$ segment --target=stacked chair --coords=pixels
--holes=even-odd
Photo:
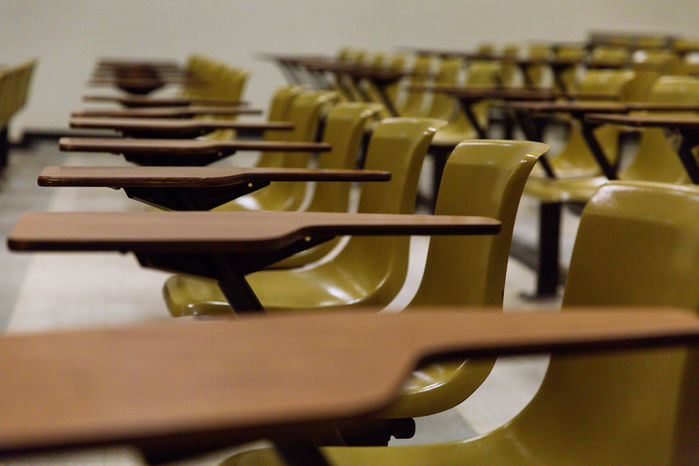
[[[39,185],[121,188],[131,197],[159,208],[145,212],[26,214],[8,237],[9,248],[20,251],[133,251],[142,266],[176,273],[164,284],[164,301],[172,317],[197,316],[195,322],[122,330],[0,339],[0,364],[12,360],[6,389],[0,381],[0,406],[7,406],[10,423],[0,423],[0,455],[52,448],[130,443],[150,462],[176,460],[253,440],[269,438],[276,447],[244,451],[225,460],[223,465],[330,464],[692,464],[695,451],[699,277],[699,193],[662,130],[645,128],[634,160],[621,165],[617,140],[627,128],[616,125],[583,126],[598,120],[562,108],[613,103],[617,109],[696,114],[697,79],[663,74],[680,68],[676,55],[646,54],[648,68],[633,60],[631,43],[646,46],[654,41],[614,39],[601,34],[587,47],[569,44],[529,48],[530,59],[518,60],[519,45],[508,45],[497,55],[492,44],[483,44],[473,53],[423,51],[410,58],[344,48],[335,56],[271,56],[291,82],[272,93],[265,123],[248,122],[238,117],[254,111],[242,101],[247,72],[206,57],[193,56],[186,65],[106,59],[98,63],[92,82],[134,92],[129,96],[88,98],[140,108],[96,119],[84,111],[74,126],[120,130],[127,138],[62,139],[61,149],[120,153],[141,167],[49,167],[39,177]],[[521,195],[537,196],[545,204],[584,203],[560,313],[502,314],[506,272]],[[506,425],[476,438],[437,444],[388,447],[389,438],[410,438],[415,432],[414,418],[441,413],[468,399],[489,376],[498,355],[554,351],[543,384],[524,410]],[[544,141],[476,138],[491,125],[494,107],[505,120],[517,114],[528,139],[543,139],[543,130],[528,128],[522,96],[537,96],[557,110],[548,112],[570,127],[564,149],[550,157]],[[398,315],[377,315],[399,294],[408,273],[410,235],[431,235],[422,279],[406,309]],[[76,384],[56,384],[53,405],[23,387],[55,383],[67,374],[79,374],[96,401],[64,421]],[[420,175],[426,154],[436,157],[434,215],[414,215]],[[213,164],[238,150],[261,150],[255,166],[240,168]],[[126,339],[134,344],[142,364],[123,364],[114,348]],[[177,110],[184,108],[193,119],[148,119],[148,113]],[[181,85],[181,93],[170,99],[143,95],[170,84]],[[601,150],[622,181],[610,180],[598,163]],[[155,385],[169,394],[158,398],[133,388]],[[44,354],[50,354],[50,368],[34,373],[16,367],[48,367]],[[109,377],[130,383],[107,391]],[[650,88],[646,106],[631,106]],[[350,199],[352,189],[360,190],[355,213]],[[182,390],[198,398],[181,404]],[[24,390],[28,395],[18,403],[8,403]],[[483,95],[465,104],[466,94]],[[126,409],[125,398],[141,408]],[[655,314],[632,308],[655,307]],[[227,385],[244,399],[229,396]]]
[[[32,60],[15,66],[0,67],[0,168],[7,166],[9,145],[8,136],[11,119],[26,105],[34,69],[36,65],[36,60]]]

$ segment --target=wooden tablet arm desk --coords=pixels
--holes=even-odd
[[[391,177],[390,172],[373,170],[265,168],[259,167],[246,168],[224,167],[48,167],[43,170],[38,179],[39,186],[104,187],[124,190],[128,197],[159,207],[174,210],[209,210],[239,197],[268,186],[272,181],[316,181],[320,182],[339,181],[353,182],[364,181],[388,181]]]
[[[664,309],[642,310],[591,309],[558,313],[507,313],[430,309],[397,314],[380,314],[368,312],[337,312],[263,317],[241,317],[232,321],[162,323],[129,327],[0,337],[0,367],[4,368],[0,386],[0,457],[63,448],[132,444],[141,451],[148,462],[158,463],[175,460],[263,438],[272,440],[287,463],[328,464],[311,440],[341,422],[368,417],[392,403],[410,372],[422,362],[444,356],[474,357],[543,352],[573,352],[675,345],[696,345],[699,340],[699,322],[694,314]],[[686,398],[697,396],[691,389],[699,371],[689,363]]]

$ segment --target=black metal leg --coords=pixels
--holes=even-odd
[[[543,124],[538,120],[531,116],[529,112],[515,110],[514,112],[515,118],[528,140],[542,142],[543,140]],[[539,157],[538,161],[549,178],[556,178],[554,171],[547,158],[546,154]]]
[[[536,296],[542,298],[556,296],[559,280],[559,268],[560,228],[562,203],[542,203],[540,207],[539,230],[539,255],[537,275],[537,285]]]
[[[472,103],[462,103],[462,107],[467,117],[473,126],[477,133],[480,139],[488,139],[487,130],[480,125],[473,111],[472,106],[471,108]]]
[[[685,169],[689,175],[691,180],[695,184],[699,184],[699,168],[696,160],[692,152],[693,147],[699,144],[699,137],[688,132],[682,134],[682,141],[678,150],[678,153]]]
[[[6,125],[0,132],[0,169],[7,166],[8,158],[9,147],[8,132],[8,128]]]
[[[611,165],[602,148],[599,144],[594,134],[595,127],[582,121],[582,134],[595,159],[600,167],[603,173],[609,180],[613,180],[617,178],[615,170]]]
[[[236,313],[259,312],[263,312],[264,310],[260,302],[242,273],[234,268],[229,262],[217,256],[215,259],[218,274],[218,285],[231,306]]]
[[[310,443],[289,444],[279,443],[275,443],[275,448],[281,457],[284,459],[285,463],[291,466],[297,465],[302,466],[329,466],[330,464],[320,451],[318,447]]]
[[[399,116],[398,112],[393,103],[389,97],[386,91],[386,86],[376,86],[378,90],[380,96],[382,100],[388,111],[392,116],[397,117]]]
[[[437,150],[433,148],[429,151],[433,152],[433,155],[432,192],[431,205],[433,211],[436,206],[440,184],[448,156],[453,148],[451,147],[440,147]]]
[[[511,140],[513,139],[514,129],[514,125],[512,112],[509,109],[505,108],[503,113],[504,123],[504,139]]]

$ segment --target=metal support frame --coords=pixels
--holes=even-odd
[[[480,139],[488,139],[488,134],[487,129],[484,128],[479,124],[471,106],[475,102],[467,98],[466,100],[459,98],[462,108],[470,122],[473,126],[477,133]]]
[[[537,281],[536,298],[556,297],[558,293],[559,271],[560,233],[562,203],[541,203],[540,207],[539,230],[539,239]]]
[[[6,167],[8,163],[9,144],[8,133],[8,127],[6,124],[0,131],[0,169]]]
[[[139,165],[150,166],[206,166],[224,157],[224,156],[233,154],[234,152],[219,152],[208,154],[185,155],[179,154],[155,155],[151,153],[138,153],[124,152],[123,155],[126,160]]]
[[[682,131],[680,132],[682,139],[678,151],[679,156],[685,169],[689,175],[691,180],[695,184],[699,184],[699,167],[696,159],[692,152],[692,149],[699,144],[699,136],[696,132],[686,131]]]
[[[258,190],[269,185],[269,181],[257,181],[255,182],[244,182],[229,186],[200,188],[196,187],[185,188],[173,187],[123,187],[124,191],[128,197],[156,207],[179,211],[208,211],[225,203]]]
[[[273,442],[277,452],[289,466],[330,466],[329,462],[321,452],[317,446],[309,442],[303,443],[295,443]]]
[[[380,98],[390,114],[394,117],[400,117],[399,113],[388,95],[386,90],[390,83],[381,83],[373,82],[378,91]]]
[[[581,122],[582,128],[582,134],[597,163],[600,167],[603,173],[609,180],[613,180],[617,178],[616,171],[614,167],[610,163],[594,134],[594,129],[599,125],[593,125],[584,121],[582,115],[573,115]]]
[[[532,141],[543,142],[544,127],[540,119],[537,119],[531,115],[528,111],[520,110],[514,110],[515,118],[524,133],[526,138]],[[548,178],[556,178],[554,171],[547,158],[547,154],[542,154],[538,159]]]
[[[335,235],[310,235],[277,249],[269,249],[227,254],[195,253],[184,254],[176,253],[136,253],[137,259],[142,266],[172,272],[184,273],[216,280],[224,295],[236,313],[255,312],[262,312],[264,309],[245,278],[247,274],[257,271],[294,254],[332,239]]]

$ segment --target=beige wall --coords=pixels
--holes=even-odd
[[[527,39],[554,40],[582,40],[589,28],[665,32],[699,36],[699,9],[696,0],[557,0],[482,0],[470,1],[446,0],[398,1],[376,0],[299,0],[295,1],[233,0],[112,0],[0,0],[0,63],[14,63],[29,57],[39,57],[40,63],[28,107],[17,120],[16,127],[49,128],[65,127],[69,111],[79,106],[79,99],[85,88],[84,84],[96,58],[100,56],[169,57],[182,60],[191,52],[204,52],[227,62],[251,69],[253,74],[246,96],[257,105],[265,105],[272,89],[283,82],[280,74],[271,64],[255,61],[251,55],[255,51],[282,52],[334,53],[339,46],[352,45],[387,51],[398,45],[419,45],[440,47],[469,48],[482,41],[521,42]]]

